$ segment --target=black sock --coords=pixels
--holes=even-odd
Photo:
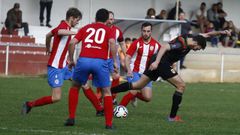
[[[123,83],[115,87],[111,88],[111,92],[114,93],[124,92],[132,89],[132,83],[126,82],[124,83]]]
[[[174,95],[173,93],[172,102],[172,106],[170,116],[170,118],[174,118],[176,115],[179,108],[179,104],[181,103],[182,99],[182,93],[181,93],[177,91],[175,91]]]

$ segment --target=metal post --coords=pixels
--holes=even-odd
[[[223,82],[224,74],[224,57],[225,55],[221,53],[221,71],[220,82],[222,83]]]
[[[176,3],[175,7],[176,5],[176,13],[175,20],[178,20],[179,8],[179,1],[181,0],[177,0]]]
[[[8,71],[9,59],[9,43],[6,47],[6,57],[5,70],[5,75],[7,76],[8,75]]]
[[[91,19],[93,12],[92,14],[93,10],[92,12],[93,8],[93,1],[91,0],[89,2],[89,23],[93,22],[92,21]]]

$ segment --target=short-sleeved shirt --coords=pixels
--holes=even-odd
[[[161,62],[167,62],[171,64],[172,64],[183,58],[191,49],[189,47],[187,43],[187,37],[192,36],[189,34],[185,35],[183,35],[179,36],[173,40],[169,42],[169,44],[171,48],[171,50],[167,51],[163,56],[161,60]]]
[[[52,36],[54,36],[52,49],[50,57],[48,61],[48,65],[51,66],[55,68],[61,68],[65,67],[67,63],[68,47],[69,43],[71,39],[71,36],[62,36],[58,35],[58,31],[63,29],[66,30],[70,30],[71,28],[71,26],[66,23],[68,22],[64,21],[60,21],[62,22],[55,28],[50,32],[54,35]]]
[[[117,47],[116,47],[118,50],[118,46],[121,41],[122,43],[124,39],[123,34],[119,27],[118,27],[114,25],[113,24],[110,28],[114,35],[116,42]],[[112,58],[112,55],[109,51],[110,54],[109,55],[110,58]]]
[[[77,34],[74,38],[78,40],[78,42],[82,41],[82,48],[81,52],[79,56],[82,57],[93,58],[108,59],[109,49],[109,39],[115,39],[114,35],[110,28],[104,24],[102,23],[93,23],[88,25],[87,25],[80,29]]]
[[[161,47],[161,46],[155,39],[151,38],[150,42],[147,44],[145,44],[141,36],[140,38],[134,41],[131,45],[127,52],[127,55],[129,55],[133,58],[131,58],[130,67],[133,72],[141,73],[142,74],[148,65],[148,64],[150,60],[153,55],[154,54],[158,52]]]

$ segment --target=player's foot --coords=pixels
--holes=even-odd
[[[64,124],[64,126],[74,126],[75,124],[75,119],[69,118],[68,118]]]
[[[26,115],[27,114],[31,111],[32,107],[28,106],[28,102],[25,102],[22,107],[21,113],[22,115]]]
[[[97,111],[96,114],[97,118],[98,117],[104,116],[104,110],[100,110],[102,111]]]
[[[138,102],[137,104],[137,98],[133,98],[131,101],[131,103],[133,107],[137,107]]]
[[[105,128],[108,130],[114,130],[117,129],[113,126],[110,126],[106,125]]]
[[[113,105],[118,105],[117,100],[115,99],[113,99]]]
[[[184,122],[181,118],[180,116],[175,116],[174,118],[168,117],[168,121],[171,122]]]
[[[40,26],[44,26],[44,24],[42,23],[40,23]]]

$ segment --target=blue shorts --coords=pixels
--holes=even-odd
[[[67,80],[71,78],[72,76],[72,71],[68,69],[67,65],[65,68],[60,69],[49,66],[48,67],[48,83],[52,88],[61,87],[63,84],[64,80]]]
[[[109,72],[112,73],[113,73],[114,69],[113,63],[113,59],[111,58],[110,58],[106,61],[108,61]],[[118,55],[117,58],[118,69],[120,69],[120,58]]]
[[[108,66],[108,61],[103,59],[91,58],[90,58],[83,57],[79,58],[75,67],[73,74],[73,80],[77,82],[82,85],[86,84],[90,74],[92,74],[93,78],[92,77],[93,83],[93,85],[100,88],[109,87],[110,85],[110,74]]]
[[[135,72],[133,72],[133,77],[127,77],[127,81],[130,82],[136,82],[136,81],[140,80],[142,74]],[[143,88],[148,87],[152,88],[152,81],[150,82]]]

